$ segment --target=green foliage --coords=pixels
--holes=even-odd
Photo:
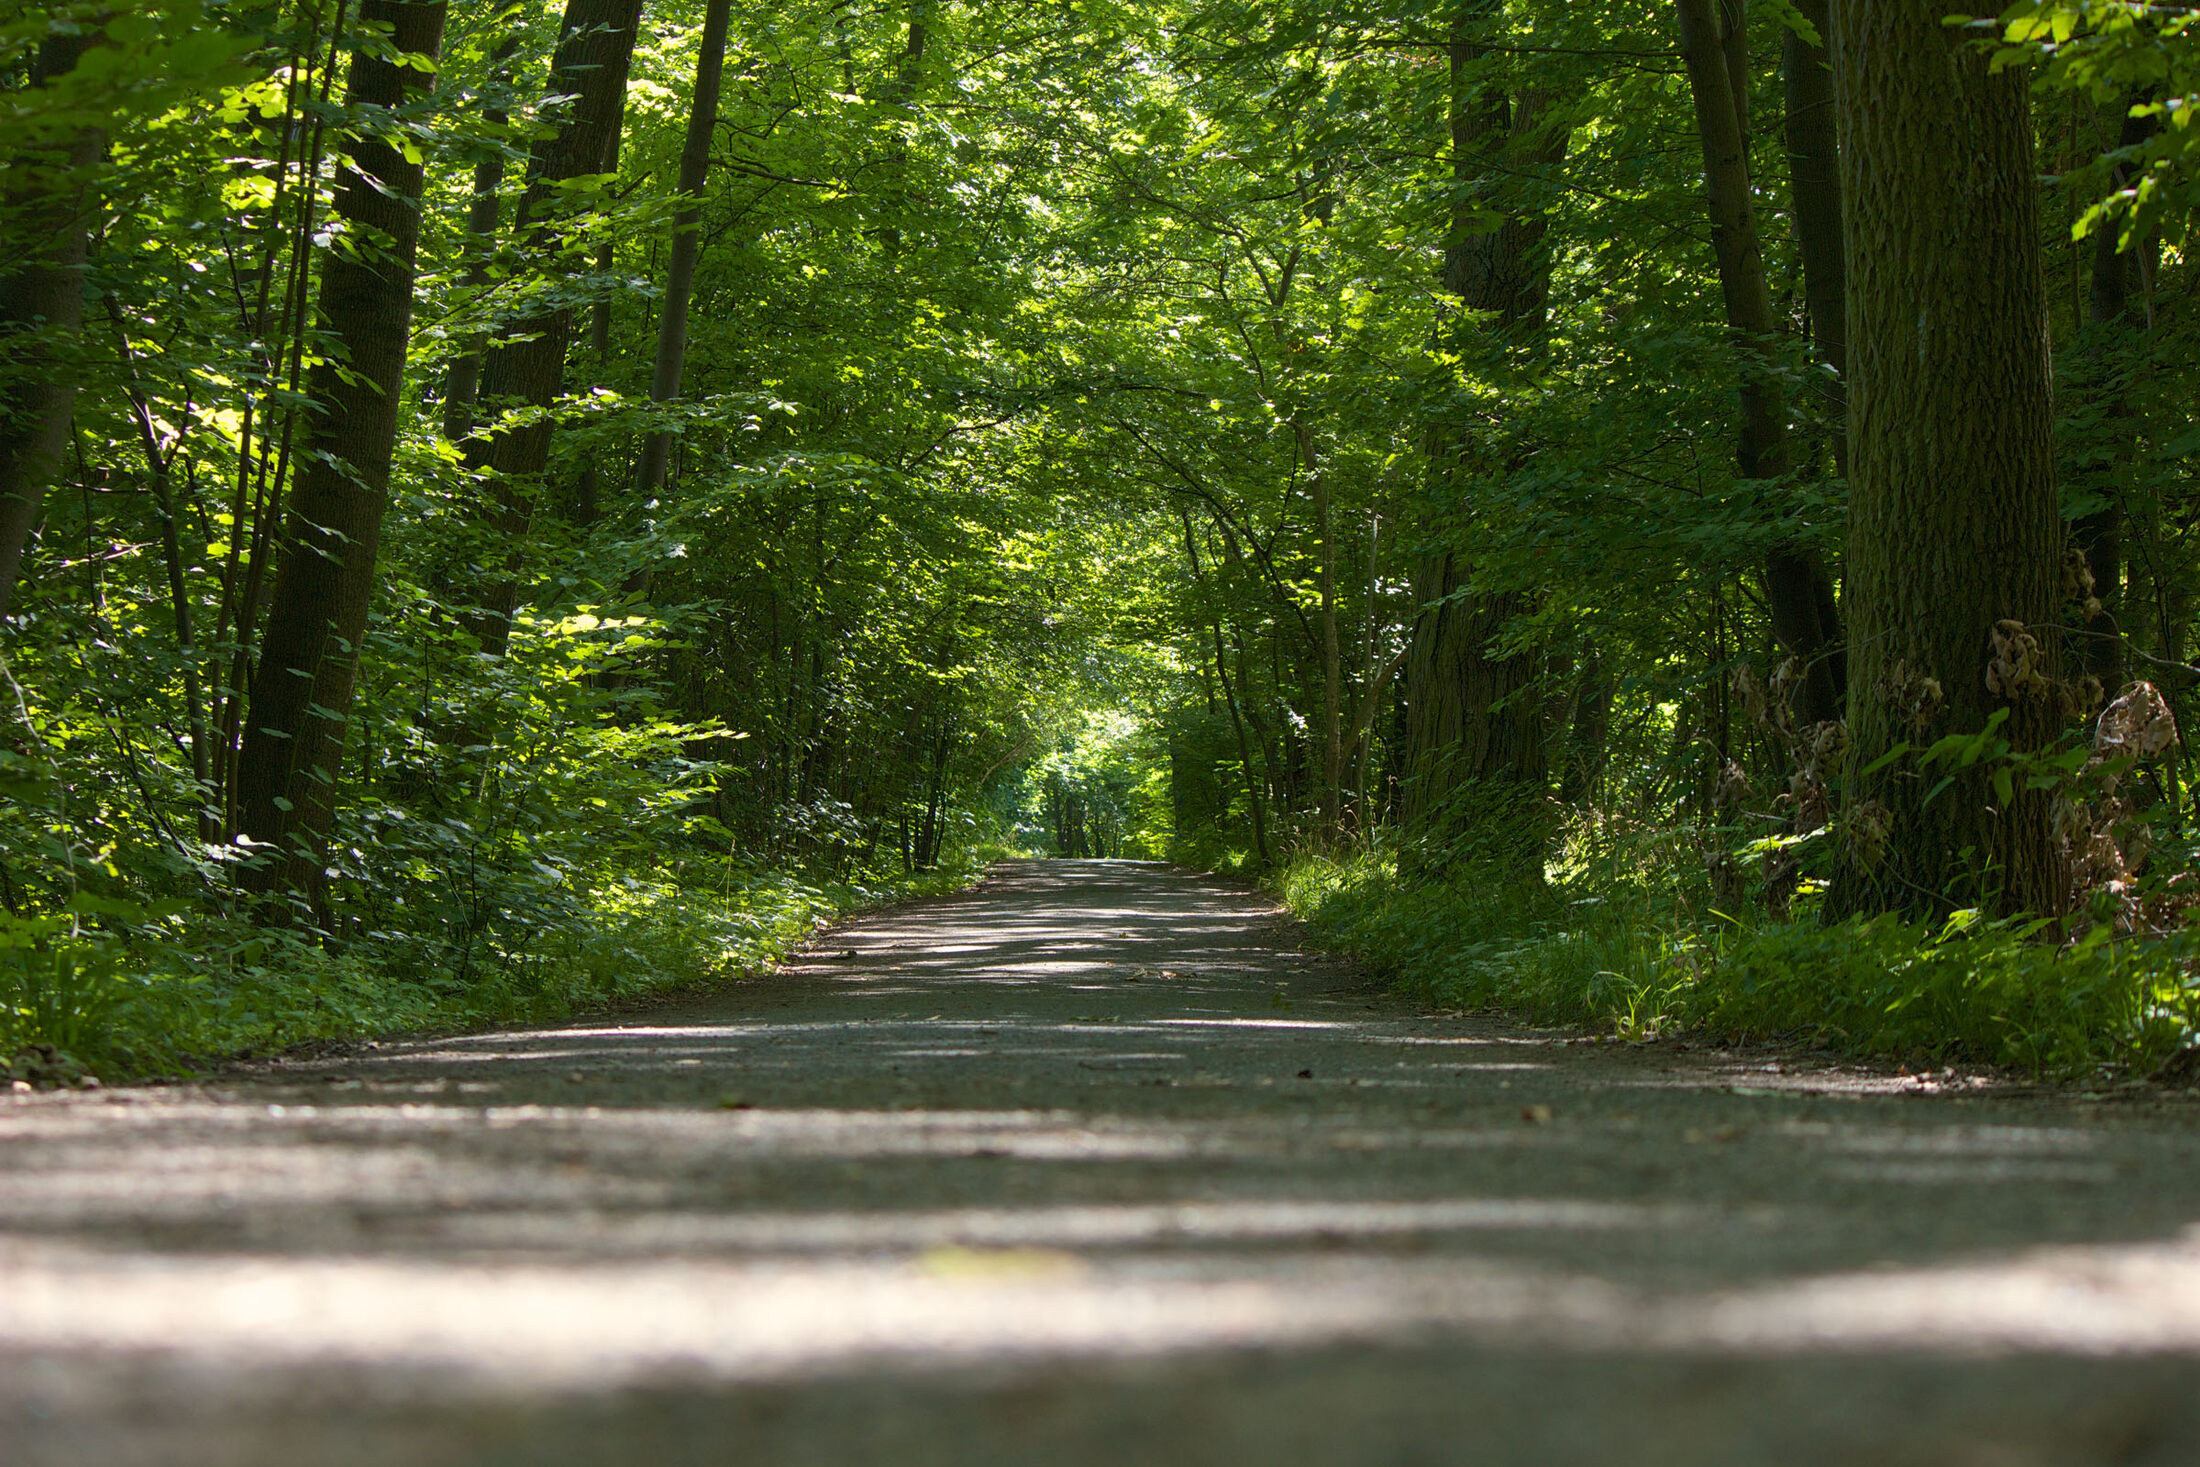
[[[0,157],[16,190],[93,191],[87,329],[71,344],[18,322],[0,343],[0,396],[60,360],[80,381],[73,435],[7,627],[0,760],[1,1037],[136,1067],[308,1038],[549,1016],[757,962],[848,903],[951,879],[983,848],[1160,857],[1246,871],[1287,865],[1294,900],[1434,994],[1627,1030],[1712,1022],[1900,1049],[1942,1024],[1965,1053],[2060,1069],[2154,1023],[2127,945],[2040,969],[2041,1009],[2010,996],[2036,954],[2014,936],[1865,933],[1851,945],[1913,998],[1848,974],[1878,1018],[1866,1023],[1808,975],[1843,959],[1798,929],[1718,926],[1692,837],[1727,761],[1776,788],[1785,755],[1730,708],[1730,674],[1772,647],[1760,570],[1774,549],[1839,557],[1847,499],[1791,229],[1767,225],[1765,263],[1787,316],[1773,371],[1794,409],[1794,472],[1752,481],[1734,471],[1736,361],[1705,230],[1692,110],[1662,3],[1337,6],[1200,0],[1027,9],[945,0],[922,11],[817,0],[738,10],[727,62],[679,397],[655,401],[655,355],[701,5],[651,0],[615,162],[559,187],[552,250],[511,235],[533,148],[556,133],[565,103],[541,92],[558,6],[452,5],[434,86],[389,115],[356,116],[342,101],[350,56],[388,52],[325,4],[70,1],[0,21]],[[280,901],[252,892],[236,762],[317,364],[343,351],[314,324],[336,165],[371,130],[426,164],[419,274],[375,584],[321,878]],[[2124,512],[2127,631],[2166,667],[2185,665],[2197,566],[2188,263],[2146,253],[2146,332],[2083,325],[2081,259],[2054,298],[2069,516]],[[2135,244],[2190,203],[2189,17],[2107,0],[2038,0],[1979,32],[2014,58],[2040,55],[2058,232],[2117,212]],[[1388,833],[1404,795],[1407,652],[1442,564],[1521,609],[1486,650],[1525,655],[1573,836],[1545,883],[1517,882],[1549,824],[1541,791],[1458,793],[1432,836]],[[569,309],[572,344],[550,406],[477,403],[476,427],[551,434],[541,482],[504,482],[445,435],[447,401],[485,339]],[[1530,227],[1548,243],[1550,304],[1532,352],[1435,284],[1452,227],[1478,240]],[[1767,222],[1788,211],[1777,44],[1802,18],[1783,3],[1751,33],[1751,160]],[[1914,753],[1921,776],[2062,789],[2073,771],[1985,734]],[[1454,113],[1532,100],[1504,154],[1453,159]],[[68,78],[31,85],[34,48],[99,24],[103,41]],[[103,133],[93,178],[55,176],[54,151],[89,122]],[[675,435],[663,492],[636,492],[636,443]],[[2140,150],[2107,145],[2133,104],[2166,121]],[[2038,1041],[2035,1054],[1973,1021],[1996,1005]]]
[[[2041,87],[2155,123],[2142,143],[2106,147],[2085,171],[2097,197],[2075,221],[2074,237],[2114,224],[2126,249],[2160,226],[2184,234],[2200,205],[2200,133],[2194,130],[2195,107],[2200,104],[2200,14],[2185,6],[2165,6],[2141,0],[2019,0],[1995,18],[1948,17],[1993,45],[1996,67],[2037,68]]]
[[[2064,946],[2043,940],[2038,922],[1991,921],[1967,911],[1936,927],[1884,917],[1835,923],[1734,921],[1673,900],[1682,878],[1666,862],[1693,842],[1641,832],[1620,841],[1602,838],[1572,874],[1542,887],[1486,867],[1461,872],[1442,884],[1401,883],[1388,855],[1299,860],[1281,878],[1282,896],[1330,944],[1356,953],[1410,992],[1445,1006],[1501,1009],[1542,1023],[1586,1027],[1634,1040],[1687,1032],[1718,1040],[1798,1042],[1860,1057],[2004,1067],[2035,1076],[2082,1079],[2107,1071],[2151,1074],[2200,1041],[2200,946],[2191,936],[2111,941],[2106,926]]]
[[[308,1042],[554,1021],[604,1006],[753,973],[788,954],[832,918],[877,903],[949,889],[968,880],[983,861],[966,856],[925,876],[820,883],[723,864],[704,889],[629,879],[571,900],[556,923],[535,926],[523,946],[466,969],[423,970],[393,933],[334,948],[309,933],[237,922],[196,922],[164,941],[86,939],[25,941],[0,949],[0,1051],[51,1045],[107,1077],[179,1072],[208,1059],[249,1051],[265,1053]]]
[[[1170,767],[1157,749],[1150,728],[1124,712],[1084,711],[1051,752],[1035,760],[1024,773],[1015,835],[1028,846],[1062,856],[1157,859],[1170,851],[1174,835],[1169,794]]]

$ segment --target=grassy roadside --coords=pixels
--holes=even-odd
[[[338,946],[299,932],[197,920],[170,940],[60,941],[0,949],[0,1081],[67,1086],[92,1075],[107,1083],[186,1074],[213,1061],[307,1044],[549,1022],[762,970],[797,949],[824,925],[856,911],[965,887],[1001,853],[988,847],[963,850],[934,872],[822,881],[787,872],[727,872],[710,885],[629,879],[589,892],[527,944],[469,960],[424,966],[403,944],[376,933]]]
[[[1343,858],[1301,857],[1279,874],[1272,887],[1323,942],[1355,955],[1403,990],[1443,1006],[1499,1010],[1534,1021],[1644,1038],[1687,1031],[1723,1040],[1782,1040],[1860,1057],[2001,1067],[2052,1078],[2158,1074],[2187,1062],[2200,1035],[2200,939],[2110,939],[2106,928],[2060,948],[2041,943],[2020,926],[1961,913],[1939,928],[1883,919],[1824,924],[1808,913],[1786,922],[1711,913],[1668,880],[1632,879],[1617,865],[1580,869],[1537,887],[1470,864],[1439,883],[1402,881],[1393,856],[1380,852]]]

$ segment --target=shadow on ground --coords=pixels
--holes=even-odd
[[[0,1459],[12,1463],[1148,1463],[1301,1462],[2170,1464],[2200,1458],[2200,1143],[2189,1108],[2004,1093],[1777,1059],[1633,1048],[1401,1009],[1239,890],[1138,862],[1013,863],[969,893],[848,924],[786,971],[710,1000],[618,1022],[390,1046],[339,1060],[269,1066],[212,1087],[37,1098],[0,1106]]]

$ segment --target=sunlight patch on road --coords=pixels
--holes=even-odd
[[[1613,1230],[1682,1226],[1701,1215],[1696,1208],[1539,1199],[1466,1198],[1419,1201],[1311,1201],[1294,1199],[897,1212],[573,1214],[547,1211],[453,1218],[436,1224],[435,1236],[475,1246],[564,1247],[582,1243],[619,1252],[730,1250],[749,1253],[898,1252],[956,1246],[984,1248],[1112,1249],[1252,1243],[1362,1240],[1441,1233]]]
[[[213,1380],[309,1363],[440,1372],[445,1390],[481,1381],[600,1391],[664,1377],[762,1378],[898,1360],[925,1365],[1422,1339],[1432,1331],[1535,1348],[1624,1350],[1637,1355],[2009,1350],[2084,1355],[2200,1352],[2200,1249],[2176,1245],[2068,1248],[1944,1267],[1803,1278],[1745,1290],[1656,1294],[1498,1259],[1399,1257],[1370,1252],[1093,1257],[1027,1227],[973,1239],[967,1218],[961,1232],[903,1258],[472,1265],[401,1258],[182,1257],[0,1239],[0,1350],[147,1352]],[[1226,1240],[1266,1216],[1258,1204],[1206,1210]],[[1276,1213],[1297,1228],[1314,1219]]]

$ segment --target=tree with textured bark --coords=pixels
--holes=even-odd
[[[237,769],[239,830],[267,852],[251,881],[261,889],[318,890],[370,604],[403,391],[424,178],[424,166],[394,130],[392,114],[414,93],[430,89],[446,15],[444,0],[363,0],[358,21],[377,38],[354,54],[346,101],[356,129],[336,182],[330,242],[321,252],[318,327],[334,350],[312,370],[307,389],[316,406],[287,518]]]
[[[86,176],[106,145],[103,129],[88,125],[75,127],[58,146],[29,151],[9,161],[4,184],[4,247],[0,247],[0,421],[0,619],[9,613],[25,549],[40,520],[46,489],[65,455],[76,392],[73,347],[82,325],[89,222],[93,203]],[[98,37],[88,26],[72,34],[56,34],[37,49],[31,68],[31,86],[42,89],[73,70]]]
[[[1942,23],[1943,7],[1928,0],[1849,0],[1832,17],[1842,190],[1846,205],[1852,499],[1847,571],[1852,656],[1845,862],[1828,904],[1837,913],[1890,910],[1926,913],[1983,899],[2002,909],[2057,913],[2067,897],[2050,825],[2049,796],[2005,779],[1997,792],[1990,760],[1947,771],[1902,753],[1950,734],[1980,735],[1996,721],[2017,753],[2046,745],[2063,724],[2058,618],[2065,538],[2056,494],[2037,186],[2026,73],[1991,69],[1987,56]]]
[[[1750,480],[1778,480],[1790,470],[1789,407],[1780,379],[1777,342],[1783,331],[1773,304],[1754,207],[1746,122],[1748,81],[1745,10],[1740,0],[1676,0],[1682,49],[1690,80],[1703,156],[1713,244],[1727,319],[1740,361],[1741,428],[1737,454],[1740,476]],[[1833,653],[1839,641],[1829,577],[1819,554],[1791,546],[1774,550],[1765,561],[1763,579],[1774,632],[1783,649],[1804,666],[1796,691],[1797,712],[1805,723],[1824,723],[1840,717],[1842,692]]]
[[[717,112],[730,12],[730,0],[708,0],[702,32],[691,108],[681,156],[679,187],[681,203],[675,216],[673,240],[660,319],[651,393],[654,402],[667,403],[680,396],[687,343],[689,314],[700,241],[701,191],[706,181]],[[637,493],[645,502],[665,486],[674,436],[668,428],[652,432],[644,441],[637,477]]]
[[[1485,592],[1472,587],[1471,568],[1460,553],[1446,548],[1420,557],[1413,575],[1414,603],[1420,607],[1405,665],[1404,820],[1424,837],[1449,838],[1473,812],[1459,808],[1460,797],[1472,786],[1502,819],[1519,822],[1522,867],[1540,876],[1543,838],[1540,811],[1548,781],[1542,705],[1533,692],[1540,659],[1531,652],[1502,650],[1502,640],[1527,603],[1518,591]],[[1486,8],[1472,3],[1461,10],[1450,39],[1452,196],[1442,284],[1458,300],[1463,331],[1476,330],[1463,313],[1485,313],[1500,350],[1532,353],[1540,343],[1547,317],[1550,267],[1544,219],[1509,202],[1512,190],[1483,178],[1495,163],[1501,177],[1562,157],[1565,137],[1547,127],[1535,97],[1513,98],[1473,77],[1484,52],[1469,33]],[[1438,431],[1432,442],[1432,474],[1446,488],[1469,475],[1472,447],[1451,431]],[[1484,226],[1494,192],[1505,211],[1493,230]]]
[[[501,542],[477,629],[485,652],[500,657],[509,642],[512,615],[519,601],[519,549],[527,533],[555,427],[550,411],[563,385],[575,314],[571,303],[552,303],[504,326],[487,351],[480,395],[492,411],[519,410],[520,422],[476,433],[467,443],[468,468],[491,471],[497,507],[493,526]],[[565,185],[601,171],[624,110],[624,97],[639,27],[642,0],[568,0],[547,94],[560,100],[561,118],[532,150],[527,187],[516,212],[514,236],[518,251],[554,274],[560,235],[576,217],[560,198]]]

